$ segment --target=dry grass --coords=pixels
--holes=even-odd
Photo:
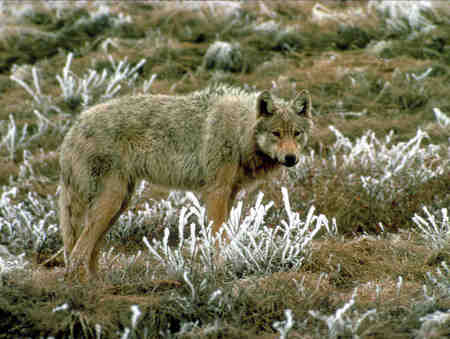
[[[231,282],[210,281],[211,289],[219,286],[231,303],[231,309],[223,309],[221,315],[222,331],[237,329],[249,337],[256,337],[272,330],[272,322],[283,317],[283,309],[292,309],[295,320],[307,319],[309,310],[319,310],[326,314],[331,314],[349,300],[357,286],[357,298],[354,308],[358,310],[377,309],[378,320],[369,324],[366,335],[378,337],[409,336],[405,331],[410,320],[418,324],[418,316],[450,306],[449,298],[442,298],[434,304],[427,305],[423,298],[423,285],[427,283],[426,273],[432,271],[436,266],[427,262],[430,253],[427,247],[400,234],[390,239],[378,239],[370,237],[338,240],[334,239],[317,241],[314,245],[314,253],[298,272],[276,273],[266,277],[251,277]],[[92,332],[95,324],[104,324],[103,333],[108,336],[112,335],[123,326],[129,326],[131,305],[137,304],[144,315],[141,324],[151,329],[179,329],[182,322],[192,319],[200,320],[200,325],[212,322],[214,314],[203,305],[193,304],[190,314],[176,306],[171,296],[175,293],[189,297],[189,290],[184,282],[155,280],[148,277],[136,276],[130,270],[126,278],[118,283],[107,280],[99,285],[71,283],[63,280],[62,268],[47,269],[36,267],[31,276],[21,274],[20,281],[14,273],[4,278],[3,295],[0,299],[6,319],[19,326],[26,322],[31,323],[33,333],[82,336]],[[307,333],[326,333],[324,326],[313,320],[304,325],[303,330]],[[67,303],[68,311],[51,312],[55,308]],[[20,309],[22,320],[13,320]],[[13,305],[12,300],[22,300],[21,304]],[[113,267],[114,272],[120,273],[121,267]],[[3,328],[3,333],[16,333],[11,328],[9,332]],[[143,328],[139,328],[136,333],[143,333]],[[399,277],[403,281],[399,288]]]
[[[276,208],[268,216],[267,224],[276,225],[282,216],[280,185],[288,187],[292,206],[303,218],[312,202],[320,213],[336,218],[340,233],[334,237],[322,233],[313,243],[312,252],[298,271],[280,272],[266,276],[256,275],[232,280],[219,274],[192,275],[192,282],[199,294],[187,308],[192,293],[186,281],[172,281],[154,259],[147,254],[141,235],[161,239],[165,226],[177,227],[177,214],[168,219],[163,208],[127,237],[111,234],[109,245],[116,249],[101,261],[102,283],[81,283],[64,281],[62,256],[42,265],[61,245],[60,240],[36,251],[32,246],[17,248],[7,242],[7,232],[0,224],[0,241],[15,254],[24,252],[30,263],[27,269],[0,274],[0,338],[24,337],[97,338],[96,325],[101,324],[102,337],[119,337],[131,323],[130,305],[138,304],[142,315],[132,335],[136,338],[172,337],[197,338],[279,338],[273,323],[284,319],[284,309],[292,309],[296,325],[289,335],[293,338],[324,338],[329,334],[324,322],[310,316],[311,309],[330,316],[349,301],[357,287],[354,309],[361,314],[370,309],[377,309],[376,320],[366,320],[360,333],[363,338],[417,338],[425,316],[437,311],[448,312],[450,303],[448,295],[430,282],[427,272],[436,275],[443,262],[450,263],[449,246],[434,250],[412,231],[412,216],[425,205],[435,210],[448,207],[450,202],[450,174],[448,170],[434,179],[410,185],[407,190],[391,199],[373,199],[357,180],[365,172],[360,168],[336,169],[323,165],[336,138],[327,126],[332,125],[353,141],[371,128],[380,138],[390,130],[395,130],[394,143],[411,139],[419,128],[426,130],[430,137],[424,144],[441,144],[440,156],[448,158],[449,129],[437,124],[432,109],[437,106],[446,114],[450,114],[449,13],[445,7],[429,17],[436,29],[412,36],[411,28],[397,33],[389,30],[384,17],[366,10],[367,1],[326,1],[321,3],[339,16],[338,20],[312,21],[313,2],[247,2],[234,10],[215,1],[209,5],[147,2],[110,4],[108,18],[76,23],[98,10],[98,3],[64,7],[60,13],[42,4],[34,4],[30,15],[0,11],[3,28],[0,38],[0,122],[7,125],[11,113],[19,130],[27,123],[32,134],[39,128],[33,110],[39,107],[19,84],[8,78],[14,72],[33,88],[30,67],[18,71],[13,64],[37,66],[42,93],[53,98],[55,104],[68,115],[63,117],[52,111],[47,114],[51,121],[70,120],[82,110],[81,102],[68,103],[60,95],[61,91],[55,76],[63,71],[69,51],[75,54],[70,70],[80,77],[89,69],[113,71],[107,55],[136,65],[143,57],[148,61],[140,70],[134,88],[123,85],[118,95],[141,91],[143,81],[158,74],[149,92],[171,94],[190,92],[219,81],[238,86],[248,85],[260,90],[271,88],[281,97],[290,97],[295,89],[308,88],[313,96],[315,127],[306,152],[314,150],[317,156],[315,169],[302,179],[286,174],[262,186],[266,201],[274,200]],[[20,148],[12,159],[6,147],[0,147],[0,191],[7,191],[15,181],[18,192],[11,203],[25,202],[24,209],[29,208],[28,193],[36,193],[43,203],[56,195],[59,174],[58,149],[64,134],[48,131],[24,147],[32,155],[27,158]],[[243,60],[240,71],[227,73],[203,69],[203,57],[210,45],[217,40],[240,43]],[[158,206],[152,197],[167,198],[167,192],[145,192],[132,212],[143,209],[145,202]],[[370,43],[391,40],[391,45],[379,53],[373,53]],[[212,293],[219,289],[223,292],[223,303],[211,306],[208,301]],[[260,24],[273,20],[280,27],[270,32],[254,29]],[[429,332],[437,338],[449,336],[448,323]],[[341,19],[361,7],[365,19]],[[34,173],[21,177],[21,168],[27,160]],[[131,17],[132,23],[114,24],[120,14]],[[421,81],[407,80],[430,69],[432,73]],[[246,197],[245,214],[255,201],[255,193]],[[125,261],[140,250],[145,253],[130,265]],[[183,324],[196,324],[189,332],[179,334]],[[423,285],[437,297],[432,301],[424,295]],[[116,45],[104,49],[103,42],[110,37]],[[366,112],[359,116],[347,116],[348,112]],[[53,311],[64,303],[67,310]],[[349,173],[357,179],[349,183]],[[176,236],[169,243],[177,244]]]

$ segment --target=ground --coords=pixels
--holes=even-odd
[[[450,200],[449,144],[450,88],[450,10],[444,1],[411,2],[405,7],[392,1],[359,1],[311,2],[207,2],[94,2],[75,4],[60,2],[0,3],[0,206],[0,243],[6,251],[0,254],[0,338],[39,337],[137,337],[279,338],[284,329],[293,338],[351,337],[376,338],[442,338],[450,336],[449,225],[445,216]],[[300,218],[288,232],[295,238],[296,227],[304,227],[307,236],[319,219],[327,222],[301,252],[282,265],[279,251],[271,263],[244,239],[243,245],[264,264],[258,266],[225,256],[214,266],[204,264],[200,251],[194,256],[189,252],[190,226],[194,222],[198,239],[205,239],[200,231],[203,220],[193,212],[202,210],[183,193],[159,192],[144,184],[138,191],[130,208],[109,233],[101,262],[102,283],[65,281],[62,255],[53,256],[61,249],[56,202],[59,172],[58,148],[73,119],[85,108],[112,97],[139,92],[173,94],[187,93],[218,82],[260,90],[269,89],[281,97],[290,98],[296,89],[307,88],[312,94],[315,126],[299,166],[262,186],[263,204],[275,203],[266,213],[260,229],[248,233],[259,241],[290,218],[281,187],[286,187],[291,210]],[[242,224],[255,222],[252,216],[259,194],[243,194]],[[190,212],[184,224],[183,246],[180,250],[179,218]],[[171,252],[183,256],[178,268],[168,259]],[[206,52],[217,41],[225,42],[222,50]],[[305,225],[311,207],[315,206],[310,230]],[[146,237],[160,257],[149,251],[142,237]],[[277,239],[269,250],[289,244]],[[293,326],[286,321],[288,308],[292,312]]]

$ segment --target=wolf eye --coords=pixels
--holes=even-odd
[[[280,132],[278,131],[273,131],[272,134],[277,137],[280,137]]]
[[[294,134],[295,138],[296,137],[300,135],[300,131],[295,131]]]

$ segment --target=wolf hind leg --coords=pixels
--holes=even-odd
[[[104,236],[120,213],[126,206],[130,195],[128,182],[118,174],[113,174],[103,179],[102,185],[103,189],[90,204],[87,209],[85,215],[85,225],[70,255],[68,272],[72,274],[80,271],[83,264],[90,278],[97,278],[98,262],[97,264],[98,255]]]
[[[98,271],[99,257],[100,251],[104,245],[106,232],[113,226],[120,216],[127,208],[131,199],[135,187],[134,183],[130,182],[129,181],[126,195],[122,202],[120,208],[111,220],[107,229],[98,239],[95,244],[91,255],[87,264],[88,272],[92,275],[96,275]]]

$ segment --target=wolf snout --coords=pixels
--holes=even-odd
[[[287,154],[284,159],[284,165],[288,167],[291,167],[297,164],[298,163],[298,159],[296,155],[292,154]]]

